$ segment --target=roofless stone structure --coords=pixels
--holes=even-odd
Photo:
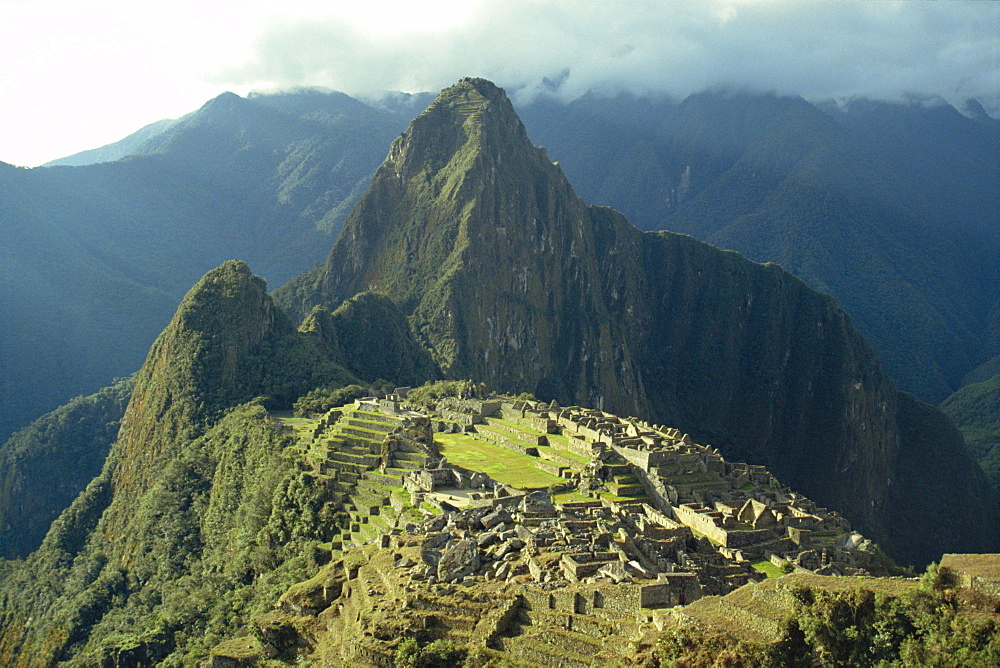
[[[385,396],[365,398],[320,416],[290,452],[317,484],[327,485],[343,507],[341,540],[326,545],[331,562],[318,576],[287,591],[272,621],[275,647],[281,644],[282,616],[320,615],[331,634],[362,640],[341,648],[344,659],[367,665],[390,665],[398,637],[379,628],[420,628],[423,640],[458,637],[543,665],[585,666],[602,657],[614,662],[614,649],[601,641],[612,636],[639,637],[645,629],[676,617],[670,609],[763,580],[768,562],[788,571],[835,575],[884,575],[883,557],[874,545],[852,530],[845,519],[783,486],[763,467],[726,461],[714,448],[698,444],[679,430],[584,408],[500,397],[447,399],[419,409],[407,403],[407,387]],[[488,453],[480,467],[467,463],[480,451]]]

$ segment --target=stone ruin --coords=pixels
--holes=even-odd
[[[486,516],[493,512],[513,513],[504,524],[532,549],[524,563],[539,583],[604,579],[682,580],[677,573],[695,574],[703,593],[722,594],[761,576],[748,563],[765,559],[788,570],[847,575],[882,574],[874,546],[852,530],[845,519],[781,485],[764,467],[726,461],[715,449],[696,444],[690,436],[675,430],[590,409],[493,397],[482,399],[442,399],[428,416],[434,431],[459,430],[534,457],[549,435],[568,436],[568,450],[590,458],[590,464],[577,470],[555,467],[584,494],[595,500],[544,506],[539,510],[517,510],[514,506],[525,494],[477,472],[463,471],[439,457],[403,475],[403,484],[417,502],[426,500],[448,512],[458,512],[467,532],[478,525],[460,513]],[[634,476],[633,484],[613,488],[619,493],[639,491],[642,501],[602,499],[600,489],[608,487],[606,480],[624,473]],[[521,425],[526,431],[508,439],[507,432],[476,429],[495,418]],[[400,416],[395,398],[358,402],[362,408]],[[462,497],[449,500],[433,496],[438,490],[467,490]],[[470,502],[475,508],[459,510]]]
[[[329,444],[318,469],[332,489],[343,493],[344,502],[372,515],[367,528],[363,518],[351,520],[352,551],[343,542],[345,564],[354,550],[373,544],[397,556],[371,580],[392,586],[401,600],[465,596],[484,587],[505,593],[503,620],[484,636],[497,642],[510,619],[561,619],[566,628],[611,628],[652,622],[658,611],[689,604],[707,595],[722,595],[766,576],[753,565],[767,560],[787,571],[833,575],[884,575],[877,550],[842,518],[781,485],[764,467],[726,461],[714,448],[699,445],[678,430],[588,409],[497,397],[441,400],[431,411],[417,412],[404,407],[405,391],[363,400],[329,413],[317,427],[315,437]],[[437,451],[432,434],[458,431],[536,459],[538,468],[555,474],[581,496],[556,504],[546,489],[520,489],[450,463]],[[409,514],[381,512],[372,502],[380,484],[404,488],[409,495]],[[344,610],[347,586],[332,609]],[[322,435],[335,425],[340,431],[336,438]],[[419,509],[425,520],[406,519]]]

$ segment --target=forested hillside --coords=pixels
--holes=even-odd
[[[120,381],[89,396],[75,398],[67,404],[39,418],[12,436],[0,449],[0,558],[11,559],[25,556],[37,548],[52,522],[101,471],[111,445],[117,437],[120,423],[133,388],[133,378]]]
[[[373,321],[399,329],[394,309],[383,309],[379,301],[330,315],[325,336],[295,329],[266,293],[265,285],[243,262],[229,261],[205,275],[185,296],[169,325],[157,339],[136,379],[118,436],[98,474],[55,521],[38,550],[22,561],[0,563],[0,664],[25,666],[48,665],[63,661],[86,667],[108,661],[147,665],[167,660],[170,665],[188,665],[226,635],[246,630],[252,612],[267,609],[288,586],[311,575],[318,565],[315,546],[339,533],[339,508],[327,487],[308,480],[285,451],[293,440],[279,431],[265,409],[291,409],[293,401],[315,387],[341,387],[360,381],[343,367],[351,362],[350,351],[340,356],[327,342],[359,340]],[[406,333],[372,338],[367,343],[373,354],[411,361],[410,372],[386,366],[382,376],[390,383],[416,383],[412,366],[427,358]],[[100,413],[83,407],[129,389],[129,382],[56,412],[93,422]],[[66,443],[53,434],[49,440],[34,439],[36,459],[51,454],[41,450],[49,443]],[[45,492],[49,481],[34,479],[23,485],[34,497]]]
[[[964,435],[965,441],[974,457],[979,461],[995,490],[1000,494],[1000,373],[986,380],[967,384],[943,403],[940,407],[955,423]]]

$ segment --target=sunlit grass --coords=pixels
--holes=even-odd
[[[543,472],[535,467],[538,458],[525,455],[494,444],[479,440],[464,434],[437,434],[434,439],[441,445],[441,452],[451,463],[471,470],[482,471],[498,482],[522,489],[541,488],[564,482],[562,478]]]
[[[769,559],[762,558],[749,561],[752,567],[759,572],[764,573],[767,577],[772,578],[781,577],[784,573],[781,568],[772,563]]]

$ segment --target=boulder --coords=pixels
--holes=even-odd
[[[482,525],[488,530],[500,524],[510,523],[513,520],[505,508],[500,508],[480,518]]]
[[[437,565],[437,576],[440,581],[450,582],[459,580],[479,569],[480,565],[480,557],[478,547],[474,539],[463,539],[455,543],[445,551]]]
[[[491,531],[480,534],[477,538],[477,544],[479,548],[484,549],[488,548],[499,540],[497,533]]]
[[[433,533],[427,534],[422,545],[423,549],[428,550],[432,550],[438,548],[446,543],[450,540],[451,536],[450,532],[444,531]]]

